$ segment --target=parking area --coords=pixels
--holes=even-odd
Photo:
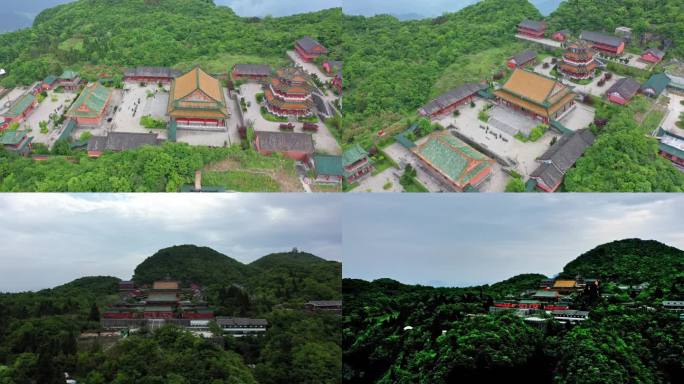
[[[323,82],[331,81],[331,77],[321,71],[315,64],[308,62],[303,61],[296,53],[295,51],[287,51],[288,57],[298,66],[304,69],[308,73],[313,75],[314,74]]]
[[[602,97],[608,89],[620,79],[624,78],[624,76],[617,75],[613,73],[611,79],[605,82],[603,86],[598,85],[599,81],[605,76],[602,75],[606,72],[602,72],[599,76],[596,77],[588,84],[581,85],[568,80],[569,79],[560,79],[563,83],[574,88],[575,91],[584,94],[590,94],[597,97]],[[554,66],[551,62],[553,57],[546,57],[545,59],[533,68],[534,72],[550,77],[554,77],[551,72]],[[549,64],[548,68],[544,68],[544,62]]]
[[[626,63],[621,63],[623,64],[632,67],[645,70],[650,70],[652,64],[645,62],[640,60],[640,56],[636,54],[630,53],[625,52],[621,57],[623,59],[627,59],[630,61]]]
[[[253,123],[254,131],[266,131],[277,132],[281,123],[268,121],[263,118],[260,111],[260,106],[256,99],[256,94],[263,92],[260,84],[252,83],[247,83],[240,86],[240,96],[245,98],[246,103],[248,103],[247,111],[243,113],[246,124]],[[320,153],[335,155],[340,155],[342,151],[340,146],[335,138],[324,123],[318,122],[318,132],[312,133],[316,151]],[[296,119],[290,119],[292,123],[295,127],[293,132],[303,132],[303,123],[296,122]]]
[[[681,113],[684,113],[684,105],[681,103],[684,102],[684,96],[679,95],[671,93],[667,93],[670,100],[669,102],[667,115],[662,125],[663,129],[670,131],[678,135],[684,136],[684,129],[677,127],[676,123],[680,120]]]
[[[478,112],[488,103],[481,99],[476,99],[474,109],[467,105],[459,107],[460,115],[456,117],[449,115],[437,120],[439,124],[445,127],[453,126],[453,130],[458,134],[481,146],[485,150],[490,151],[498,157],[505,160],[520,174],[525,178],[539,166],[536,159],[548,149],[553,138],[561,136],[552,130],[547,131],[544,136],[535,142],[522,142],[506,133],[490,128],[488,124],[478,119]],[[495,181],[490,189],[494,190],[501,182]]]
[[[25,128],[31,127],[31,134],[34,138],[34,142],[46,144],[50,148],[58,138],[58,133],[53,124],[51,119],[51,115],[61,115],[73,100],[76,95],[67,93],[56,93],[50,90],[47,96],[26,119],[21,126]],[[48,122],[48,133],[41,133],[40,128],[40,121]]]

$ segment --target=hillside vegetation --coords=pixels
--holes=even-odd
[[[653,284],[669,285],[679,276],[684,284],[684,251],[653,240],[627,239],[601,245],[581,255],[576,259],[566,265],[562,274],[569,276],[574,276],[578,274],[589,277],[598,276],[604,280],[629,284],[639,284],[647,281]]]
[[[519,379],[532,383],[677,383],[684,380],[684,324],[675,313],[662,311],[660,303],[663,298],[684,300],[684,251],[653,241],[626,239],[605,244],[585,253],[566,265],[562,274],[572,276],[578,274],[602,279],[602,292],[610,294],[606,297],[580,293],[573,306],[591,311],[589,320],[573,326],[550,322],[545,332],[510,313],[486,315],[488,306],[510,294],[517,296],[521,291],[536,288],[544,275],[525,274],[488,286],[461,288],[439,288],[405,285],[389,279],[370,281],[343,279],[343,297],[345,308],[343,322],[344,382],[358,384],[375,383],[388,384],[474,382],[490,382]],[[639,293],[618,289],[614,283],[629,284],[638,282],[651,284]]]
[[[319,39],[335,53],[340,42],[341,8],[280,18],[240,18],[228,7],[215,6],[211,0],[80,0],[75,2],[48,9],[38,15],[32,28],[0,35],[0,65],[8,70],[8,76],[1,81],[3,85],[29,84],[50,74],[59,74],[65,68],[79,69],[88,77],[94,77],[106,70],[116,71],[128,66],[178,66],[185,70],[192,64],[207,62],[219,57],[242,55],[267,63],[284,62],[285,51],[292,48],[295,40],[307,34]],[[78,44],[62,44],[77,39]],[[227,62],[221,72],[229,70]]]

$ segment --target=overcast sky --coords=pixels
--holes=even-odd
[[[455,12],[466,6],[473,4],[480,0],[422,0],[418,1],[414,0],[343,0],[343,10],[346,14],[370,16],[378,14],[390,14],[400,16],[409,16],[405,18],[435,17],[447,12]],[[562,0],[532,0],[530,1],[543,11],[541,13],[550,13]]]
[[[268,15],[277,16],[284,16],[296,14],[312,12],[332,8],[341,8],[343,0],[215,0],[216,5],[226,5],[232,8],[238,15],[246,17],[258,16],[259,17]]]
[[[136,266],[159,249],[175,245],[190,244],[210,247],[242,262],[247,263],[272,252],[288,251],[295,247],[330,260],[341,260],[341,196],[333,194],[143,194],[132,195],[64,194],[0,194],[0,231],[3,235],[0,244],[0,291],[21,291],[53,287],[83,276],[106,275],[127,279],[131,277]]]
[[[550,276],[560,272],[565,264],[597,245],[619,239],[635,237],[657,240],[684,250],[684,196],[659,194],[443,194],[419,195],[404,194],[398,195],[346,195],[343,223],[344,255],[343,276],[368,280],[387,277],[406,283],[447,286],[466,286],[497,282],[521,273],[541,273]]]

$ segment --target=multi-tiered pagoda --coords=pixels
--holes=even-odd
[[[288,67],[277,70],[275,74],[264,87],[264,93],[265,105],[269,112],[275,115],[284,117],[295,116],[309,116],[313,114],[313,105],[312,97],[313,87],[310,83],[310,78],[303,70],[293,67]]]
[[[595,58],[595,53],[590,44],[583,40],[579,40],[568,45],[563,55],[563,59],[559,66],[559,70],[568,77],[574,79],[586,79],[593,78],[598,64]]]

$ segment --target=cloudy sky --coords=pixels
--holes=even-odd
[[[136,266],[159,249],[179,244],[193,244],[210,247],[235,259],[247,263],[272,252],[287,251],[295,247],[330,260],[341,260],[341,196],[329,194],[196,194],[187,195],[165,194],[112,195],[82,194],[0,194],[0,232],[3,236],[0,246],[0,291],[21,291],[53,287],[83,276],[108,275],[126,279],[131,277]]]
[[[343,9],[345,13],[355,15],[361,15],[370,16],[378,14],[389,14],[396,15],[402,18],[409,18],[432,17],[438,16],[446,12],[454,12],[464,7],[480,1],[478,0],[381,0],[343,0]],[[549,13],[563,0],[530,0],[544,13]]]
[[[268,15],[277,16],[284,16],[315,11],[332,8],[341,8],[343,0],[244,0],[215,0],[216,5],[226,5],[233,9],[238,15],[248,17],[256,16],[259,17]]]
[[[345,198],[343,225],[344,254],[343,275],[347,277],[371,280],[387,276],[405,283],[452,286],[465,286],[497,282],[521,273],[542,273],[550,276],[560,272],[565,264],[591,248],[610,241],[634,237],[654,239],[684,250],[684,196],[656,194],[479,194],[437,195],[403,195],[350,195]]]

